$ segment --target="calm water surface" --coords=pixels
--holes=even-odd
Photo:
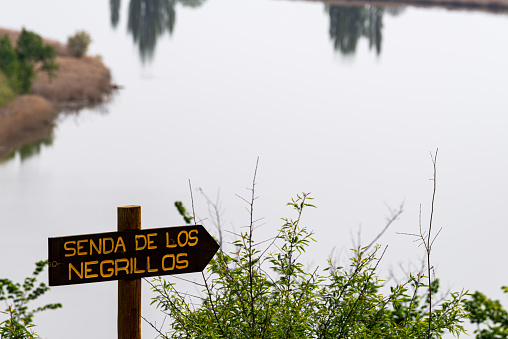
[[[420,203],[425,224],[430,210],[432,165],[429,153],[439,147],[435,228],[443,228],[435,244],[433,256],[437,275],[453,290],[481,290],[495,298],[504,298],[498,289],[508,281],[508,274],[502,265],[506,258],[508,169],[507,138],[508,16],[436,9],[327,8],[317,3],[260,0],[154,1],[74,2],[22,0],[6,4],[0,13],[1,26],[18,29],[24,26],[45,36],[63,41],[77,30],[86,29],[93,38],[90,54],[100,54],[112,71],[115,83],[125,87],[101,110],[86,110],[59,118],[51,145],[40,145],[40,152],[23,160],[20,155],[0,165],[0,226],[1,276],[20,279],[31,272],[33,263],[47,256],[47,237],[116,230],[116,206],[141,204],[144,228],[182,224],[172,203],[179,199],[190,205],[188,178],[214,199],[219,190],[224,211],[224,226],[238,230],[249,218],[236,194],[247,195],[256,160],[259,155],[257,217],[265,217],[266,224],[258,231],[261,240],[273,235],[283,216],[292,216],[284,203],[301,190],[311,192],[319,209],[306,212],[303,219],[316,233],[317,243],[309,249],[305,262],[322,266],[333,247],[344,258],[360,225],[363,242],[368,243],[383,226],[390,208],[405,203],[405,214],[379,241],[389,246],[383,271],[418,263],[423,251],[409,238],[396,232],[417,233]],[[116,282],[54,288],[44,302],[62,301],[64,309],[40,315],[35,319],[41,336],[51,338],[112,338],[116,332]],[[163,316],[149,306],[150,291],[144,286],[143,315],[160,322]],[[199,216],[208,216],[205,201],[194,191]],[[155,332],[144,324],[143,337],[155,337]]]

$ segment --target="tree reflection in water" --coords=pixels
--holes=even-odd
[[[49,133],[50,133],[45,139],[30,143],[24,145],[13,151],[9,154],[5,155],[0,152],[0,165],[8,161],[15,159],[18,154],[22,162],[31,158],[39,154],[44,146],[50,146],[54,143],[54,138],[53,129],[54,125],[51,125]]]
[[[175,5],[179,3],[184,6],[193,8],[201,6],[206,0],[130,0],[128,11],[128,22],[127,24],[128,32],[132,34],[134,42],[138,47],[142,62],[152,59],[155,51],[157,39],[167,31],[171,36],[174,28],[176,18]],[[121,0],[110,0],[110,9],[111,25],[115,27],[119,24]]]
[[[110,11],[111,25],[115,28],[117,27],[119,20],[119,16],[121,0],[110,0]]]
[[[325,7],[330,19],[329,35],[333,42],[335,49],[345,55],[354,54],[359,40],[363,37],[367,38],[371,49],[374,47],[378,56],[381,51],[383,19],[384,12],[391,13],[389,8],[374,7],[369,5],[361,6],[343,6],[334,5]],[[178,2],[183,6],[196,8],[202,5],[207,0],[130,0],[128,15],[128,32],[132,34],[134,42],[138,47],[142,62],[152,59],[156,47],[157,39],[167,31],[171,35],[175,25],[176,16],[175,7]],[[111,24],[114,28],[118,25],[120,14],[121,0],[110,0]],[[400,13],[404,9],[396,9],[396,14]]]
[[[183,5],[183,6],[196,8],[201,6],[202,5],[203,5],[206,0],[179,0],[177,1]]]
[[[354,54],[356,50],[357,44],[361,37],[366,37],[369,42],[369,48],[375,47],[378,56],[381,52],[382,30],[382,21],[384,9],[367,5],[365,6],[354,6],[350,7],[336,6],[327,6],[326,9],[330,17],[330,27],[329,31],[330,37],[333,41],[335,49],[346,55]]]
[[[152,59],[158,38],[167,30],[171,34],[174,27],[176,15],[173,0],[131,0],[129,6],[128,30],[133,36],[134,41],[138,46],[142,62]]]
[[[39,154],[41,151],[43,146],[50,146],[53,144],[54,138],[53,132],[51,132],[51,134],[47,139],[43,140],[37,142],[22,146],[17,152],[19,154],[21,161],[27,160],[28,159],[34,156]]]

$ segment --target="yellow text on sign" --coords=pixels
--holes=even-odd
[[[177,239],[176,241],[173,239],[169,237],[169,232],[166,232],[166,246],[167,248],[171,248],[189,246],[195,246],[198,242],[198,238],[197,236],[198,232],[197,228],[189,231],[183,230],[178,233]]]
[[[125,274],[127,275],[158,272],[160,267],[164,271],[170,271],[175,269],[179,270],[187,268],[189,266],[189,262],[187,259],[187,253],[180,253],[176,254],[168,254],[162,257],[161,262],[153,262],[149,256],[146,257],[146,264],[145,269],[140,269],[138,266],[138,258],[127,258],[111,259],[100,261],[93,261],[81,262],[78,264],[68,263],[68,277],[70,282],[73,278],[86,279],[90,279],[99,277],[108,278]]]
[[[68,241],[64,243],[64,248],[66,252],[65,257],[92,255],[95,253],[98,254],[108,254],[113,252],[116,253],[120,251],[120,253],[126,252],[126,247],[124,241],[122,237],[118,237],[116,241],[111,237],[106,237],[104,238],[99,238],[99,240],[95,241],[92,239],[84,239],[76,241]]]
[[[155,241],[150,238],[152,237],[156,237],[158,233],[152,233],[145,235],[141,234],[135,236],[135,247],[136,251],[146,249],[144,248],[151,249],[157,249],[157,246],[153,244],[154,242]],[[140,243],[144,244],[141,247]]]

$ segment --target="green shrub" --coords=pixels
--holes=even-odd
[[[28,339],[39,338],[36,333],[32,329],[35,325],[29,322],[24,321],[20,323],[16,319],[18,311],[10,306],[9,307],[7,312],[0,312],[8,315],[8,319],[0,323],[0,338],[5,339]]]
[[[0,279],[0,301],[5,301],[8,306],[5,312],[0,312],[8,315],[8,319],[0,322],[0,338],[22,339],[29,338],[37,338],[37,335],[33,332],[32,327],[34,327],[33,320],[34,314],[45,310],[61,308],[62,306],[60,303],[44,305],[30,311],[27,304],[37,299],[51,289],[45,283],[36,284],[38,275],[42,272],[49,261],[38,261],[31,277],[25,277],[23,284],[15,283],[8,279]]]
[[[429,287],[422,273],[411,275],[404,283],[389,288],[378,275],[377,266],[383,255],[378,248],[357,248],[352,253],[349,264],[339,267],[330,260],[321,272],[317,269],[307,270],[299,258],[313,240],[313,233],[301,224],[302,211],[311,206],[308,194],[302,194],[288,204],[296,211],[295,219],[285,218],[277,236],[270,242],[255,240],[254,233],[256,227],[252,217],[254,194],[247,209],[251,211],[251,222],[233,243],[235,249],[227,254],[222,248],[209,265],[208,274],[203,274],[202,295],[190,297],[187,293],[179,291],[175,285],[160,277],[154,280],[152,287],[156,294],[152,301],[171,318],[171,328],[169,333],[158,332],[162,338],[271,338],[275,339],[340,338],[380,339],[391,338],[441,338],[446,331],[458,336],[464,330],[461,324],[466,315],[462,303],[465,296],[464,292],[448,294],[448,299],[437,302],[429,297],[438,293],[439,281],[434,279]],[[429,317],[430,301],[434,304]]]
[[[11,41],[8,35],[3,35],[5,36],[0,37],[0,70],[9,78],[13,78],[17,76],[18,72],[18,57],[16,51],[12,45]]]
[[[50,77],[54,75],[54,71],[58,68],[55,62],[56,54],[56,49],[52,46],[45,46],[41,37],[35,33],[28,31],[23,28],[17,42],[16,50],[19,62],[18,79],[20,83],[20,93],[30,93],[32,84],[35,79],[36,75],[34,68],[35,63],[40,63],[40,70],[47,72]]]
[[[13,100],[16,96],[15,92],[13,90],[10,86],[9,81],[5,74],[1,71],[0,72],[0,108],[2,107],[9,102]]]
[[[79,58],[85,55],[92,40],[89,34],[84,31],[78,31],[75,35],[68,38],[67,44],[67,48],[68,52],[71,56]]]
[[[498,300],[492,300],[482,293],[478,291],[470,295],[468,299],[464,301],[465,308],[469,313],[470,322],[477,326],[474,331],[477,339],[504,339],[508,338],[508,312],[506,311]],[[502,289],[506,294],[508,289],[505,285]]]
[[[50,77],[54,75],[54,71],[58,68],[55,62],[56,54],[56,49],[52,46],[45,46],[41,37],[34,33],[23,29],[17,41],[16,48],[13,47],[9,37],[6,35],[0,37],[0,71],[7,77],[10,89],[16,94],[30,93],[32,84],[35,79],[36,75],[34,68],[36,63],[40,64],[40,69],[48,73]]]
[[[8,86],[10,90],[16,92],[20,92],[19,73],[19,63],[18,56],[16,51],[12,45],[11,41],[8,35],[3,35],[5,36],[0,37],[0,70],[6,78],[8,82]],[[2,95],[0,92],[0,107],[2,104]],[[4,92],[6,88],[2,88],[0,91]],[[3,86],[3,78],[1,82]]]

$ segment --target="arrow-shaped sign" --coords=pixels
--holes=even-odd
[[[213,257],[219,246],[202,225],[182,226],[128,231],[49,238],[49,286],[77,284],[113,280],[137,279],[142,277],[167,275],[202,271]]]

